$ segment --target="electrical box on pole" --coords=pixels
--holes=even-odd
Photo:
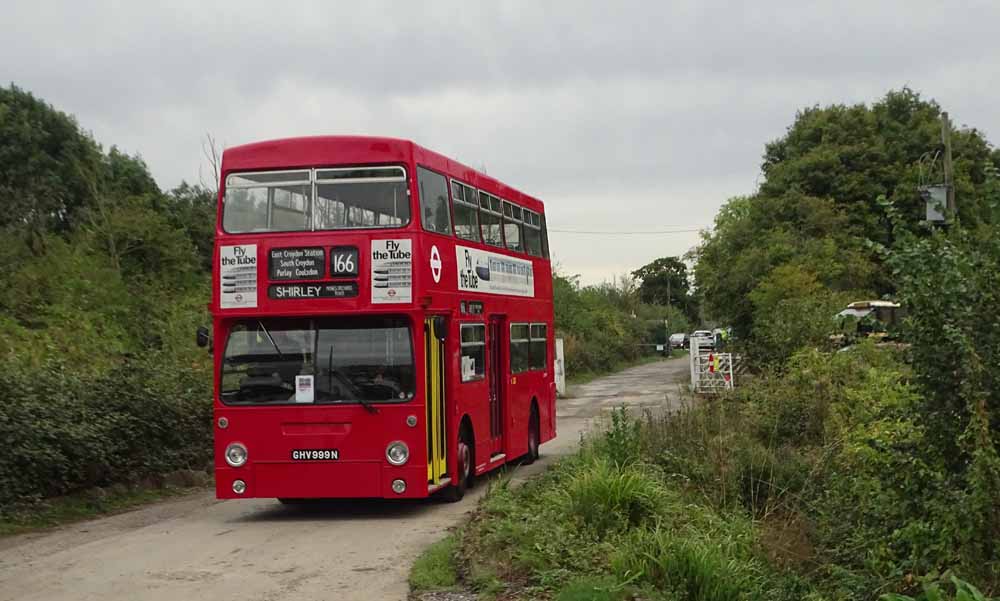
[[[919,187],[919,192],[926,204],[926,221],[934,223],[940,223],[945,221],[945,211],[948,204],[948,186],[944,185],[928,185]]]

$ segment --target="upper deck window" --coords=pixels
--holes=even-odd
[[[451,222],[448,196],[448,185],[445,177],[418,165],[417,169],[420,204],[421,221],[424,229],[429,231],[451,235]]]
[[[410,211],[405,172],[401,167],[369,167],[344,169],[315,169],[316,193],[316,202],[314,214],[314,228],[318,230],[380,227],[396,227],[409,223]]]
[[[306,170],[294,171],[243,173],[230,175],[227,179],[227,190],[224,204],[223,227],[229,232],[276,231],[295,231],[309,229],[310,172]]]
[[[527,209],[523,209],[523,229],[525,250],[530,254],[539,257],[543,256],[542,251],[542,235],[539,215]]]
[[[500,199],[485,192],[479,191],[480,207],[480,211],[479,215],[483,242],[498,247],[503,247],[501,202]]]
[[[227,176],[223,212],[223,229],[230,233],[294,231],[403,226],[410,221],[410,209],[405,170],[401,167],[387,166],[242,173]]]
[[[460,238],[480,242],[479,216],[478,205],[479,201],[476,190],[462,183],[452,180],[453,209],[455,225],[455,234]]]
[[[545,218],[544,214],[539,214],[540,225],[541,229],[542,255],[545,259],[549,259],[549,249],[547,235],[547,230]]]
[[[506,201],[503,201],[503,222],[504,236],[507,248],[515,251],[524,252],[521,220],[522,216],[521,208]]]

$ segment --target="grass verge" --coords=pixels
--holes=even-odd
[[[583,442],[581,450],[518,488],[505,479],[495,479],[473,516],[457,533],[453,557],[459,587],[478,593],[480,599],[583,601],[735,601],[739,600],[986,601],[1000,592],[1000,564],[995,538],[986,541],[978,529],[962,529],[990,517],[997,506],[995,497],[984,504],[963,489],[948,488],[943,465],[928,448],[933,441],[915,418],[921,399],[908,382],[906,366],[872,345],[849,353],[804,352],[784,372],[764,377],[732,394],[699,400],[671,413],[612,413],[605,428]]]
[[[11,536],[64,525],[122,512],[136,508],[143,505],[205,489],[205,486],[166,486],[153,488],[116,486],[106,489],[94,489],[60,497],[51,498],[28,506],[4,509],[0,516],[0,537]]]
[[[471,520],[458,534],[457,556],[462,584],[478,593],[482,599],[525,599],[552,598],[564,601],[644,599],[649,600],[674,600],[801,599],[803,591],[796,578],[788,578],[770,565],[756,552],[753,522],[744,515],[717,512],[684,491],[668,484],[659,470],[646,464],[616,462],[612,454],[590,443],[577,455],[563,460],[537,478],[516,489],[503,481],[493,487]]]
[[[410,589],[414,593],[419,593],[430,590],[450,590],[456,587],[458,580],[454,556],[457,546],[457,541],[454,535],[450,535],[445,538],[429,546],[414,563],[409,578]]]

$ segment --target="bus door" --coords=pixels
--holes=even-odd
[[[503,316],[491,316],[489,322],[489,338],[486,361],[488,372],[489,389],[491,456],[497,455],[503,452],[503,421],[504,365],[502,358],[503,343],[505,330]]]
[[[425,340],[424,366],[426,379],[425,390],[428,472],[428,483],[433,486],[440,483],[447,470],[446,456],[445,411],[445,392],[444,365],[445,361],[444,338],[444,319],[431,317],[426,319],[424,324]]]

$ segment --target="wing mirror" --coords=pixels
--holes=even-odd
[[[437,339],[443,342],[447,336],[447,323],[445,317],[441,316],[433,316],[434,333]]]
[[[196,342],[197,346],[202,347],[208,347],[208,350],[211,351],[211,337],[208,329],[204,326],[198,326],[196,333]]]

